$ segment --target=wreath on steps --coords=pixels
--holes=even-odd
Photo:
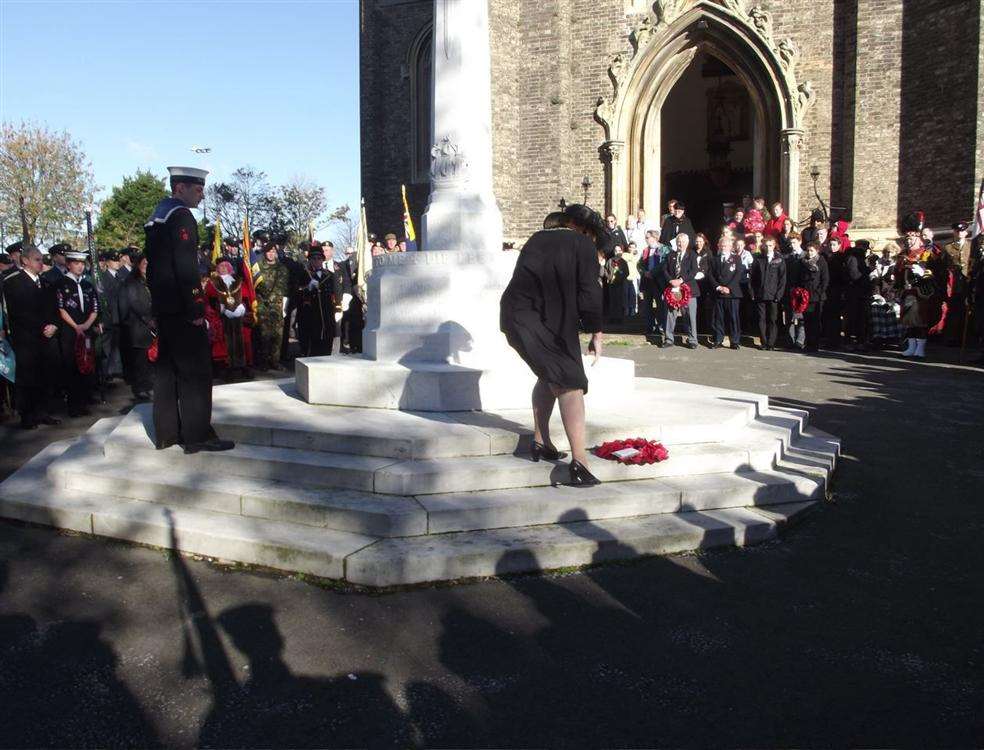
[[[600,458],[617,461],[624,464],[635,465],[640,465],[656,463],[668,459],[669,455],[667,450],[661,443],[643,438],[631,438],[606,442],[593,449],[593,453]],[[615,455],[627,449],[635,449],[635,453],[631,454]]]

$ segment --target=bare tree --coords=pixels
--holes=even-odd
[[[279,188],[277,199],[279,214],[278,218],[280,223],[292,242],[297,241],[306,236],[309,228],[316,231],[327,225],[329,218],[325,216],[328,206],[325,189],[308,179],[296,177]]]
[[[241,239],[244,218],[249,217],[250,232],[268,227],[275,208],[274,195],[267,181],[266,173],[249,166],[237,168],[228,182],[219,182],[209,185],[206,191],[206,213],[211,218],[219,217],[223,234]]]
[[[331,228],[331,239],[335,246],[344,249],[351,247],[356,248],[358,229],[358,222],[351,214],[351,209],[346,203],[335,209],[329,216],[326,223]]]
[[[46,245],[58,240],[79,237],[84,211],[92,204],[96,190],[90,164],[80,144],[73,140],[67,132],[55,132],[40,124],[23,122],[18,126],[4,122],[0,136],[0,222],[5,228],[20,225],[20,199],[23,198],[28,233],[36,243]]]

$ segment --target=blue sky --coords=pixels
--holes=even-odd
[[[326,187],[331,205],[359,202],[358,0],[264,0],[257,2],[230,0],[90,2],[86,1],[0,0],[0,119],[5,121],[34,120],[69,132],[84,146],[104,198],[110,187],[141,167],[163,175],[168,164],[203,166],[219,179],[247,163],[266,172],[273,184],[298,176],[308,177]],[[200,156],[189,151],[194,146],[212,147],[212,153]]]

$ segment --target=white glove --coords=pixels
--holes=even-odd
[[[236,318],[240,318],[244,316],[245,312],[245,308],[244,304],[240,303],[237,308],[235,308],[231,317]]]
[[[705,274],[701,271],[700,271],[695,275],[694,279],[698,281],[703,279],[704,277],[705,279]]]
[[[236,317],[234,312],[223,306],[222,305],[221,311],[224,316],[230,319],[234,319]]]
[[[348,293],[343,293],[342,298],[341,306],[342,312],[348,311],[352,299],[352,295]]]
[[[340,323],[342,318],[342,312],[336,312],[335,314],[334,312],[334,317],[336,324]]]
[[[286,317],[288,304],[288,298],[286,297],[282,297],[282,317]]]
[[[924,276],[925,272],[921,266],[914,264],[911,269],[913,273],[920,277]]]

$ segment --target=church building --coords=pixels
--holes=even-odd
[[[853,237],[884,238],[895,234],[900,216],[921,209],[929,226],[948,227],[953,221],[970,219],[984,172],[984,3],[978,0],[490,0],[494,186],[508,241],[521,243],[561,201],[583,202],[620,218],[643,207],[651,218],[663,214],[668,198],[684,200],[697,228],[712,234],[719,228],[723,204],[754,194],[782,203],[797,220],[805,220],[815,207],[826,206],[833,217],[850,219]],[[426,208],[434,143],[431,130],[433,0],[360,0],[362,184],[370,228],[398,232],[402,216],[401,183],[406,185],[415,224]]]

